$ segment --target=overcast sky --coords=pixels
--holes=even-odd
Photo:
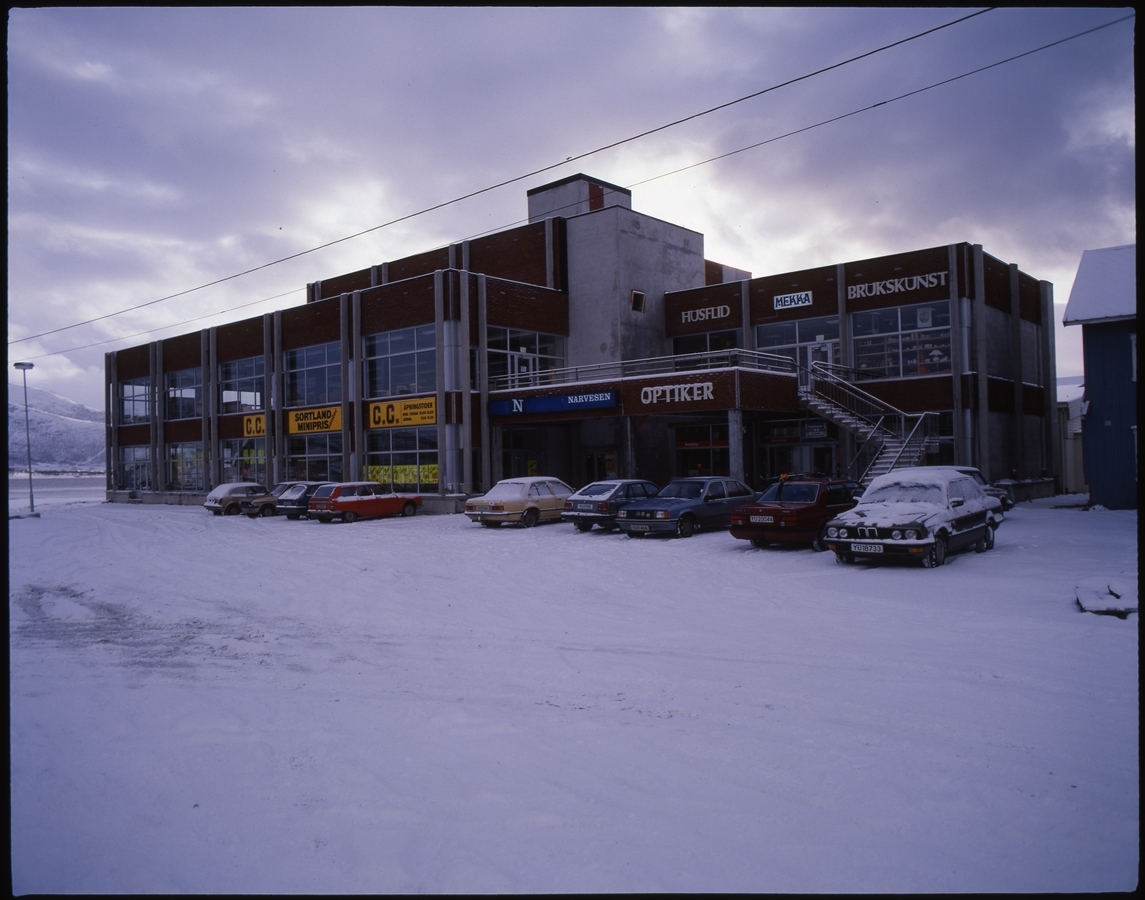
[[[678,174],[674,171],[940,82],[1126,16],[1120,9],[1001,9],[675,127],[225,283],[33,340],[12,341],[158,300],[391,221],[796,78],[965,16],[973,9],[500,9],[492,8],[48,9],[9,10],[8,53],[8,372],[16,359],[35,362],[29,383],[101,409],[104,352],[302,303],[305,284],[524,221],[527,189],[580,172],[632,189],[633,208],[705,234],[705,257],[762,275],[965,241],[1056,286],[1059,375],[1081,374],[1080,329],[1059,326],[1083,250],[1135,242],[1133,18],[1001,66]]]

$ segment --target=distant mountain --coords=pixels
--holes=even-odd
[[[32,463],[34,471],[86,471],[101,472],[105,470],[105,445],[104,412],[87,407],[49,391],[28,388],[28,428],[31,444]],[[26,470],[27,446],[25,434],[24,391],[22,384],[8,384],[8,469]]]

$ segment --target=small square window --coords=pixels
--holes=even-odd
[[[645,292],[633,290],[630,297],[631,308],[633,312],[643,313],[645,310],[645,301],[646,297]]]

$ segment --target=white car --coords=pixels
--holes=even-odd
[[[988,496],[974,479],[952,468],[919,467],[894,470],[873,480],[855,507],[829,521],[826,526],[827,545],[842,563],[852,563],[857,558],[876,559],[915,559],[930,568],[944,565],[948,553],[971,547],[980,553],[993,549],[996,529],[1005,518],[998,498]]]
[[[221,485],[210,492],[204,502],[204,507],[215,515],[236,515],[240,513],[243,501],[250,501],[256,498],[268,496],[268,492],[264,486],[254,483],[239,482]]]
[[[501,480],[486,495],[466,501],[465,514],[472,521],[491,527],[498,527],[504,522],[518,523],[526,527],[532,527],[543,521],[560,521],[565,502],[574,490],[559,479],[548,477],[524,477]]]

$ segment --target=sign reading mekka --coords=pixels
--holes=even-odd
[[[812,305],[812,291],[802,292],[773,296],[773,306],[774,310],[778,310]]]

